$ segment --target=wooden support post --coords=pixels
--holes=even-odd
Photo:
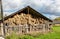
[[[48,26],[48,32],[49,30],[49,23],[47,24]]]
[[[29,25],[30,16],[29,16],[28,17],[28,23]],[[29,8],[28,6],[28,15],[29,15]]]
[[[20,25],[20,33],[22,33],[22,27],[24,26]]]
[[[1,30],[2,36],[4,36],[3,27],[3,23],[1,23]]]
[[[26,26],[26,31],[28,34],[29,30],[28,32],[29,24],[29,19],[30,21],[29,17],[30,19],[29,14],[29,6],[27,10],[28,12],[28,20]]]
[[[43,24],[43,33],[45,33],[45,24]]]
[[[3,20],[4,22],[3,15],[3,9],[2,0],[0,0],[1,8],[1,12],[2,24],[1,23],[2,29],[2,36],[5,36],[5,28],[4,24]]]
[[[25,29],[26,27],[26,33],[28,33],[28,26],[27,23]]]

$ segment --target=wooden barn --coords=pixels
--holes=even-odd
[[[51,31],[52,24],[52,20],[51,20],[40,13],[35,10],[29,6],[28,6],[24,8],[6,17],[4,17],[4,23],[3,23],[5,27],[5,34],[12,34],[10,33],[14,32],[18,34],[20,34],[23,33],[21,34],[28,33],[36,33],[40,32],[40,33],[44,32],[48,32]],[[1,22],[1,24],[2,24],[2,23]]]

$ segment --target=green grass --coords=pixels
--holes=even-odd
[[[35,35],[20,35],[20,36],[13,34],[9,36],[6,36],[6,39],[60,39],[60,27],[53,27],[52,30],[53,28],[53,32],[45,34],[38,34],[34,36]]]
[[[54,31],[59,32],[60,32],[60,26],[54,26],[53,29]]]

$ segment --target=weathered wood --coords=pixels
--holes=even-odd
[[[1,23],[1,35],[4,36],[3,27],[3,23]]]
[[[11,33],[13,32],[18,33],[23,33],[36,32],[45,32],[47,28],[47,31],[49,31],[49,23],[47,26],[48,21],[42,18],[33,18],[31,14],[19,13],[21,14],[16,14],[16,15],[12,17],[7,19],[7,20],[4,21],[4,25],[8,26],[6,28],[6,33],[10,34]],[[17,29],[17,31],[14,30]],[[17,27],[17,25],[18,25],[18,26]],[[21,27],[21,25],[22,25],[22,26]]]

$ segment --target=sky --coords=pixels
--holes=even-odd
[[[2,0],[3,6],[4,16],[5,14],[9,15],[27,6],[33,7],[32,8],[34,9],[47,17],[51,19],[56,19],[54,18],[60,17],[60,0]]]

